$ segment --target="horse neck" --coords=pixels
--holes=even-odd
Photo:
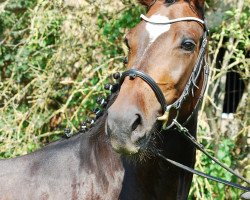
[[[113,150],[109,143],[108,138],[105,134],[105,130],[104,126],[106,118],[104,116],[100,123],[95,126],[88,134],[89,135],[88,144],[82,144],[81,147],[82,156],[84,161],[89,164],[89,169],[94,169],[93,160],[96,160],[99,164],[99,168],[96,170],[98,173],[103,171],[103,168],[108,169],[109,173],[111,173],[118,169],[121,170],[122,167],[125,172],[122,185],[122,189],[119,199],[126,200],[131,198],[136,199],[186,199],[187,197],[192,179],[192,175],[186,173],[158,158],[153,156],[141,162],[134,162],[126,156],[119,157]],[[156,141],[157,148],[161,149],[162,154],[171,159],[192,167],[194,165],[195,157],[195,152],[193,146],[176,130],[172,129],[167,131],[162,131],[160,136]],[[195,113],[186,125],[186,127],[195,137],[196,131],[197,113]]]

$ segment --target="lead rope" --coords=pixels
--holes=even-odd
[[[207,152],[202,144],[198,143],[194,136],[191,135],[188,129],[184,127],[175,119],[174,118],[173,122],[177,128],[179,132],[184,134],[185,137],[195,145],[195,147],[201,151],[207,156],[222,167],[234,175],[239,178],[243,181],[249,184],[250,184],[250,181],[248,180],[231,169],[224,164],[222,163],[216,158],[211,155]]]
[[[243,186],[242,186],[238,184],[227,181],[223,179],[212,176],[199,171],[192,168],[184,165],[182,164],[165,157],[161,153],[157,152],[156,155],[160,157],[164,160],[172,164],[173,165],[178,167],[184,170],[197,175],[214,181],[230,186],[241,190],[249,192],[250,190],[250,188]]]

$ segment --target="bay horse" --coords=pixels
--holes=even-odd
[[[79,199],[103,199],[108,200],[113,199],[130,200],[175,199],[182,200],[187,199],[192,180],[192,174],[173,166],[153,154],[156,150],[169,158],[191,167],[195,165],[195,149],[178,131],[170,126],[172,121],[178,116],[178,121],[185,124],[185,126],[195,138],[197,119],[197,105],[202,94],[204,79],[204,67],[200,67],[194,84],[191,78],[198,59],[198,66],[204,66],[204,60],[199,57],[205,30],[204,25],[204,0],[140,0],[148,9],[146,16],[142,15],[142,21],[127,33],[125,40],[129,50],[127,67],[129,71],[121,77],[119,91],[115,93],[107,109],[91,130],[51,144],[33,153],[15,158],[0,161],[0,200],[25,199],[50,199],[57,200],[70,199],[74,200]],[[183,96],[187,84],[195,86]],[[179,112],[174,108],[175,102],[179,103]],[[161,129],[163,123],[166,129]]]

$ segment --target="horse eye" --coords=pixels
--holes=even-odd
[[[194,41],[189,39],[188,40],[184,40],[181,45],[181,48],[187,51],[194,51],[194,49],[196,45]]]

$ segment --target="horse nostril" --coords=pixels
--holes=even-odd
[[[141,123],[141,116],[138,114],[136,114],[137,118],[132,125],[132,131],[134,131]]]

